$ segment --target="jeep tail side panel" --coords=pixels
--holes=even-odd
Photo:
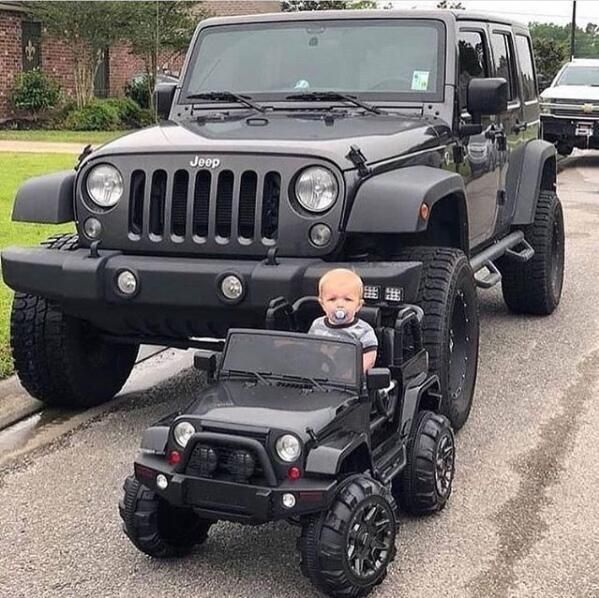
[[[38,223],[59,224],[74,221],[74,187],[76,174],[74,170],[67,170],[31,178],[19,187],[16,196],[12,216],[13,221]]]

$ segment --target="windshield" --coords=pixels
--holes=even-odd
[[[357,368],[357,346],[347,342],[340,342],[333,339],[323,339],[316,336],[304,336],[300,337],[262,334],[242,333],[231,333],[228,342],[221,372],[234,371],[257,372],[264,374],[313,378],[319,381],[327,380],[331,382],[354,385],[358,383],[356,372]]]
[[[591,86],[599,86],[599,65],[595,66],[568,66],[566,68],[557,82],[556,85],[568,85]]]
[[[184,96],[222,90],[248,94],[254,97],[284,100],[287,95],[304,92],[331,91],[352,94],[365,94],[376,99],[398,99],[428,101],[442,97],[444,66],[444,29],[441,22],[409,19],[359,20],[344,20],[337,21],[280,22],[208,27],[202,33],[194,51],[184,84]]]

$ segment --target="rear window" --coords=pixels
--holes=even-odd
[[[508,86],[508,99],[513,101],[517,96],[517,89],[515,75],[513,55],[509,38],[507,34],[494,32],[491,36],[491,42],[494,56],[496,71],[496,76],[506,79]]]
[[[524,102],[535,99],[537,94],[535,81],[533,60],[531,47],[530,46],[530,41],[526,36],[520,35],[516,35],[516,43],[519,62],[522,74]]]

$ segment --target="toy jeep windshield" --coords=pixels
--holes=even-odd
[[[364,595],[382,581],[394,556],[397,519],[396,502],[410,513],[430,513],[443,509],[450,495],[454,470],[454,440],[449,420],[439,414],[439,379],[428,372],[428,357],[420,338],[419,310],[406,305],[394,310],[395,326],[382,327],[380,309],[365,308],[360,315],[375,325],[380,343],[379,366],[363,374],[360,343],[285,331],[230,330],[215,378],[183,412],[170,415],[145,431],[133,473],[125,482],[120,510],[125,532],[138,549],[156,558],[184,555],[206,539],[210,528],[218,519],[253,525],[281,519],[302,527],[299,544],[303,572],[321,589],[333,596]],[[295,309],[282,301],[271,303],[272,310],[286,313],[288,323],[297,323],[300,304]],[[214,373],[215,354],[197,354],[196,365]]]
[[[6,248],[2,254],[3,279],[16,293],[13,307],[11,341],[16,370],[27,391],[48,404],[79,407],[110,400],[128,378],[140,343],[192,347],[195,336],[223,338],[232,327],[263,328],[265,309],[271,297],[282,295],[290,302],[317,292],[317,279],[330,268],[352,267],[364,280],[366,304],[383,308],[406,302],[419,305],[424,312],[423,333],[432,371],[440,379],[441,409],[456,429],[465,424],[471,408],[477,369],[479,331],[477,290],[501,283],[506,305],[515,313],[551,314],[560,301],[563,280],[564,236],[562,209],[556,193],[556,155],[554,145],[540,139],[537,87],[529,33],[524,25],[468,11],[321,11],[207,19],[198,24],[178,83],[161,85],[155,93],[161,124],[123,136],[81,156],[77,169],[32,179],[19,188],[12,216],[16,221],[74,223],[76,234],[55,237],[38,248]],[[384,325],[394,326],[383,310]]]

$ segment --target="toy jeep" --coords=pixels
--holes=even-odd
[[[179,83],[159,87],[155,98],[164,122],[124,136],[82,156],[77,169],[32,179],[19,189],[12,218],[32,222],[75,222],[77,235],[55,237],[39,248],[8,248],[2,253],[3,280],[16,291],[11,324],[11,341],[16,370],[28,392],[49,404],[79,407],[109,400],[120,388],[131,371],[140,342],[187,347],[195,336],[223,338],[230,327],[262,328],[268,299],[281,294],[291,302],[316,292],[317,278],[332,267],[351,267],[363,278],[369,306],[414,303],[424,309],[423,334],[432,370],[440,378],[441,409],[457,430],[469,416],[476,377],[479,331],[476,287],[488,288],[500,282],[508,308],[517,313],[550,314],[560,301],[564,262],[563,212],[556,194],[556,155],[553,145],[540,139],[536,77],[527,28],[473,12],[440,10],[428,12],[383,10],[293,13],[202,20],[192,40]]]
[[[382,581],[395,554],[396,502],[410,513],[429,513],[443,509],[450,495],[454,471],[454,436],[449,421],[440,414],[439,378],[428,373],[428,356],[422,345],[416,310],[408,305],[394,311],[395,327],[382,327],[379,308],[361,310],[360,316],[372,324],[379,337],[378,367],[362,374],[362,349],[358,343],[286,331],[230,329],[213,384],[203,390],[187,408],[164,419],[145,431],[134,468],[135,475],[127,478],[119,508],[125,532],[138,549],[154,557],[182,556],[206,540],[211,525],[221,519],[250,525],[283,519],[302,527],[298,544],[303,572],[322,590],[333,596],[362,596]],[[212,372],[215,367],[215,354],[198,354],[197,365]],[[300,311],[281,301],[271,309],[292,316]]]

